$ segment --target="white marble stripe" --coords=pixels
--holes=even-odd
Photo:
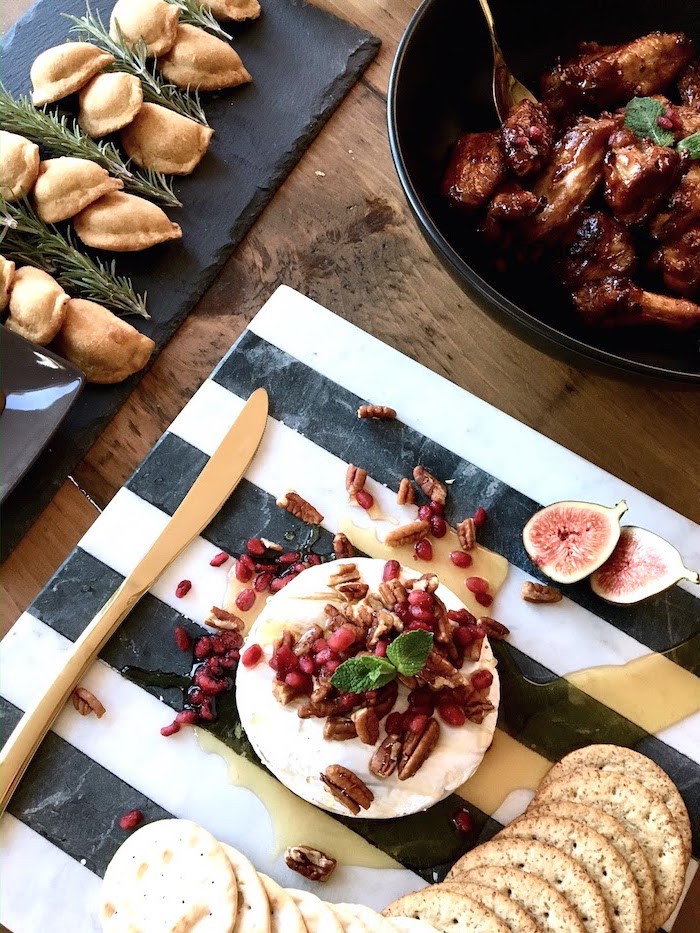
[[[4,813],[0,825],[2,869],[0,873],[0,923],[15,933],[52,933],[59,930],[74,933],[99,933],[100,927],[94,907],[97,902],[100,883],[99,877],[63,851],[8,813]]]
[[[95,716],[82,717],[68,704],[52,728],[62,738],[173,815],[194,820],[222,840],[242,850],[259,867],[287,886],[303,887],[304,880],[287,868],[281,853],[276,852],[272,823],[264,806],[250,790],[229,783],[224,760],[201,750],[192,729],[184,729],[176,735],[164,739],[158,732],[174,715],[170,708],[143,689],[131,683],[102,661],[96,662],[82,681],[100,699],[107,711],[99,721]],[[24,710],[61,665],[71,642],[26,612],[0,644],[0,693],[14,705]],[[425,884],[416,874],[401,868],[382,871],[342,864],[324,886],[324,896],[331,900],[350,900],[362,897],[363,902],[379,908],[402,894]],[[23,856],[9,845],[4,863],[18,862]],[[31,658],[33,678],[23,675]]]
[[[700,568],[700,526],[431,371],[286,286],[280,286],[248,326],[251,331],[348,390],[369,401],[394,406],[405,423],[537,501],[545,503],[566,499],[580,499],[611,504],[625,497],[630,507],[626,521],[653,529],[681,548],[689,567]],[[700,588],[687,585],[687,589],[700,598]]]

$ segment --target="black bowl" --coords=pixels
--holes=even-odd
[[[399,46],[391,74],[388,99],[388,123],[391,148],[400,181],[423,234],[445,267],[486,312],[524,339],[548,353],[578,364],[594,364],[615,372],[700,385],[700,339],[697,331],[678,334],[657,328],[597,332],[584,327],[576,317],[570,301],[551,275],[531,266],[504,274],[495,269],[493,254],[474,236],[469,220],[457,215],[440,195],[440,181],[452,143],[460,133],[498,126],[491,95],[492,52],[487,29],[477,0],[425,0],[412,19]],[[490,0],[502,45],[514,73],[535,90],[540,73],[559,55],[571,54],[580,40],[625,41],[657,29],[665,31],[683,30],[700,46],[700,4],[686,0],[638,0],[634,4],[604,0],[543,0],[529,3],[513,0]]]

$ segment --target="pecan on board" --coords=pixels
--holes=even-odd
[[[430,500],[444,505],[447,495],[447,490],[446,486],[424,467],[419,465],[414,468],[413,475],[414,479],[422,491]]]
[[[456,525],[456,529],[460,544],[463,550],[468,551],[472,550],[476,544],[476,528],[474,520],[471,516]]]
[[[275,502],[277,506],[284,509],[295,517],[308,524],[320,524],[323,520],[323,516],[317,509],[301,496],[292,490],[289,490]]]
[[[535,603],[553,603],[561,601],[562,597],[562,592],[555,587],[530,581],[527,581],[522,584],[521,591],[521,596],[523,600]]]
[[[354,496],[364,488],[367,478],[367,474],[366,470],[351,463],[347,467],[345,483],[347,492],[349,496]]]
[[[312,881],[326,881],[335,869],[337,861],[319,850],[305,845],[291,846],[286,849],[284,855],[287,866],[292,870]]]
[[[87,716],[94,712],[98,719],[102,717],[106,711],[103,705],[92,692],[81,686],[76,687],[71,696],[73,706],[81,716]]]
[[[363,404],[358,409],[357,416],[361,419],[371,419],[390,420],[395,419],[397,414],[395,410],[388,406],[381,405]]]
[[[345,534],[339,532],[334,536],[332,545],[334,553],[337,559],[345,559],[352,558],[355,553],[354,547]]]
[[[390,547],[398,547],[403,545],[412,544],[424,537],[429,533],[430,527],[429,522],[422,520],[416,520],[391,530],[386,534],[385,543]]]
[[[504,625],[496,620],[489,617],[480,617],[477,621],[477,625],[484,630],[489,638],[495,640],[501,640],[506,638],[510,634],[510,630]]]
[[[340,765],[335,764],[327,767],[325,771],[320,776],[321,781],[335,798],[355,815],[359,814],[361,809],[368,810],[374,798],[373,793],[355,773]]]
[[[397,503],[401,505],[407,504],[410,505],[415,503],[416,495],[414,486],[408,478],[405,477],[401,479],[397,494]]]
[[[229,631],[242,632],[245,628],[245,623],[236,615],[220,607],[212,606],[209,615],[205,620],[205,624],[214,628]]]

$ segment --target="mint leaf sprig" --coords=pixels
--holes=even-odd
[[[660,100],[650,97],[634,98],[626,104],[624,125],[642,139],[651,139],[655,144],[670,147],[674,147],[675,137],[674,132],[659,125],[659,119],[666,116],[666,109]],[[700,132],[696,132],[680,140],[676,145],[676,149],[680,151],[687,151],[691,160],[700,159]]]
[[[700,131],[692,134],[679,141],[677,145],[677,150],[687,150],[690,158],[694,160],[700,159]]]
[[[331,677],[331,684],[343,693],[362,693],[368,690],[376,690],[392,681],[400,674],[404,676],[411,677],[419,673],[424,666],[433,646],[433,634],[419,629],[401,634],[387,647],[387,657],[363,656],[348,659],[339,666]]]

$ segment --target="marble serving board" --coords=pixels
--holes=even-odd
[[[691,814],[695,840],[689,882],[700,854],[700,609],[697,589],[678,587],[642,606],[622,611],[598,601],[585,584],[567,588],[563,602],[545,607],[524,603],[518,594],[523,580],[540,578],[522,550],[521,529],[538,505],[566,498],[629,503],[628,521],[652,528],[680,547],[689,566],[700,566],[700,527],[417,364],[287,287],[275,293],[0,646],[0,711],[4,737],[61,662],[66,650],[163,528],[253,388],[264,385],[270,396],[270,416],[263,444],[239,487],[218,516],[154,586],[103,651],[83,682],[106,706],[104,718],[80,717],[69,704],[38,752],[2,820],[1,921],[15,931],[94,930],[100,876],[125,835],[118,825],[120,814],[138,807],[150,821],[170,814],[194,819],[247,854],[257,866],[288,886],[305,884],[285,866],[280,850],[288,843],[313,843],[339,857],[339,867],[322,891],[328,900],[358,900],[379,908],[399,894],[439,879],[458,856],[520,813],[549,764],[572,749],[596,740],[634,746],[664,767],[680,788]],[[274,505],[276,496],[292,486],[325,515],[317,551],[329,552],[332,534],[347,521],[349,507],[343,479],[348,461],[367,468],[368,486],[385,512],[391,510],[399,480],[419,461],[449,483],[447,518],[454,524],[482,504],[490,514],[479,540],[508,560],[508,578],[490,612],[512,630],[507,644],[497,643],[502,698],[495,740],[475,778],[441,804],[424,813],[394,821],[336,819],[291,796],[254,761],[229,699],[217,723],[198,737],[189,728],[166,740],[158,733],[180,705],[177,692],[142,688],[118,673],[126,665],[183,673],[189,662],[174,644],[173,628],[180,623],[195,635],[225,592],[228,564],[215,569],[208,562],[218,552],[240,553],[251,534],[282,542],[286,532],[304,533],[299,523]],[[359,422],[355,411],[364,400],[396,407],[396,422]],[[475,821],[474,834],[465,838],[451,827],[450,814],[466,803]],[[186,578],[194,584],[185,599],[175,598],[176,584]]]
[[[324,124],[376,54],[380,40],[302,0],[263,0],[261,18],[249,23],[229,25],[233,43],[253,77],[253,84],[201,97],[207,117],[215,132],[209,151],[192,175],[174,179],[174,189],[184,207],[168,212],[183,228],[183,239],[136,254],[117,255],[118,272],[131,277],[138,292],[148,294],[149,322],[133,316],[127,319],[154,340],[159,351],[190,312]],[[3,529],[0,558],[7,556],[142,377],[142,372],[115,386],[87,386],[51,443],[2,506]],[[67,41],[71,24],[62,14],[84,15],[86,0],[38,0],[2,39],[2,83],[13,96],[30,92],[29,70],[34,59],[42,50]],[[106,23],[116,0],[91,0],[90,6]]]

